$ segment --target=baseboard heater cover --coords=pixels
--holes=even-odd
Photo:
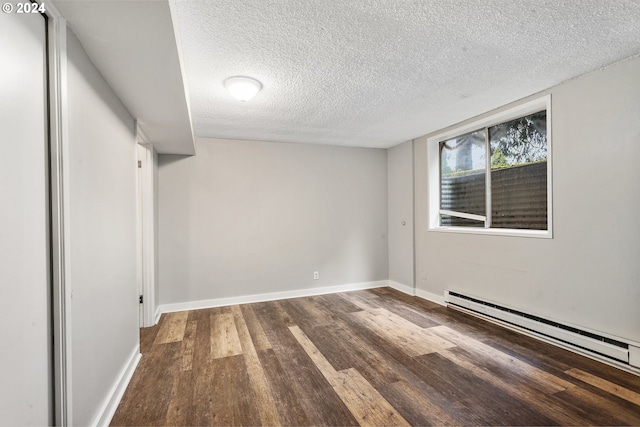
[[[525,329],[563,342],[593,353],[625,363],[629,365],[629,344],[571,326],[562,324],[530,314],[519,311],[463,294],[449,289],[446,293],[446,304],[463,308]]]

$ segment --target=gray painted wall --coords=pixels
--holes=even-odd
[[[543,239],[427,232],[427,154],[426,137],[417,140],[415,146],[416,192],[417,288],[441,296],[446,288],[463,291],[540,315],[630,340],[640,341],[640,230],[637,219],[640,208],[640,180],[637,175],[640,151],[640,58],[635,58],[574,80],[544,92],[552,94],[553,192],[554,239]]]
[[[73,421],[75,425],[88,425],[92,423],[110,391],[138,344],[138,313],[136,275],[136,137],[133,119],[90,61],[75,35],[68,31],[68,104],[69,144],[67,156],[69,167],[68,195],[70,204],[66,213],[70,221],[70,238],[67,243],[71,269],[67,273],[67,285],[72,287],[72,375]]]
[[[402,285],[412,288],[414,284],[414,254],[413,243],[414,239],[413,198],[413,142],[409,141],[388,149],[388,206],[389,260],[389,280],[394,281]],[[401,225],[404,220],[405,225]]]
[[[0,426],[26,425],[51,425],[52,419],[50,352],[50,291],[48,253],[48,234],[47,145],[45,69],[45,20],[39,15],[1,13],[0,18],[0,57],[2,61],[0,68],[0,145],[2,152],[2,165],[0,169],[0,270],[0,340],[2,347],[0,354]]]
[[[384,280],[388,279],[387,204],[387,150],[213,139],[197,139],[197,157],[159,155],[159,219],[160,303],[164,304],[305,289],[309,288]],[[320,271],[320,280],[313,280],[313,271]]]

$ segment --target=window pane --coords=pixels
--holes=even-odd
[[[477,227],[484,228],[484,221],[479,221],[462,218],[446,215],[442,214],[441,217],[441,226],[448,226],[471,227]]]
[[[485,177],[486,171],[486,146],[485,129],[445,141],[440,143],[441,203],[441,209],[457,212],[481,215],[486,215],[486,199],[485,195],[486,187]],[[442,216],[442,225],[471,226],[485,226],[483,222],[465,220],[457,218],[446,217],[453,223],[445,223],[445,216]]]
[[[491,227],[496,228],[527,229],[547,230],[547,155],[546,110],[488,128],[491,153],[491,208],[492,212]]]

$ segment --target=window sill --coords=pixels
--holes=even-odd
[[[431,232],[452,233],[465,234],[488,235],[497,236],[522,237],[527,238],[535,238],[552,239],[553,235],[551,230],[530,230],[508,229],[500,229],[494,228],[490,229],[482,228],[460,227],[429,227],[428,231]]]

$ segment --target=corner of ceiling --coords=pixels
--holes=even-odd
[[[177,27],[177,20],[175,8],[175,0],[167,0],[169,8],[172,26],[176,47],[176,49],[180,71],[183,92],[185,97],[189,129],[191,140],[191,144],[189,152],[184,154],[194,155],[196,154],[195,141],[195,136],[193,128],[193,124],[190,99],[184,63],[184,59],[179,31]]]
[[[180,43],[169,0],[116,2],[110,1],[55,1],[56,6],[80,41],[83,47],[108,84],[142,129],[159,154],[195,155],[195,141]]]

